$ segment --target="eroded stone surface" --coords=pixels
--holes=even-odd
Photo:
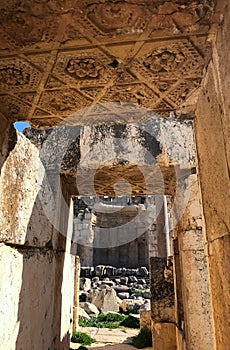
[[[17,249],[1,244],[0,247],[0,257],[1,275],[0,290],[0,298],[5,301],[0,305],[0,321],[2,326],[1,341],[1,346],[6,349],[23,348],[26,346],[31,349],[44,348],[58,348],[63,350],[67,348],[70,340],[70,334],[69,332],[73,292],[70,288],[66,288],[66,284],[70,285],[72,278],[71,258],[64,253],[56,253],[49,250],[29,249]],[[66,298],[62,298],[61,289],[65,294]],[[63,263],[65,267],[63,276]]]
[[[223,350],[229,347],[229,338],[230,326],[228,316],[230,312],[229,296],[230,284],[230,275],[228,267],[229,257],[229,245],[230,220],[229,209],[230,205],[229,168],[230,151],[229,142],[230,138],[229,127],[229,105],[229,66],[226,58],[229,50],[229,36],[228,31],[230,20],[229,1],[221,2],[223,14],[223,20],[219,28],[217,36],[213,40],[213,56],[203,81],[202,88],[197,105],[195,122],[198,154],[200,158],[199,166],[200,174],[204,216],[206,225],[206,253],[209,266],[212,309],[212,314],[214,323],[215,341],[216,348]]]
[[[1,241],[6,241],[15,244],[24,244],[37,247],[45,245],[52,240],[52,227],[43,211],[42,205],[38,194],[40,189],[43,178],[40,167],[39,150],[27,139],[22,134],[17,134],[17,143],[14,149],[10,154],[2,169],[0,180],[1,193],[0,196],[0,213],[1,217],[0,232],[0,237]]]
[[[169,259],[167,264],[167,258],[150,258],[151,278],[150,284],[151,290],[151,310],[152,312],[151,317],[154,322],[175,322],[175,317],[174,300],[175,302],[174,293],[174,289],[173,278],[168,278],[169,274],[173,275],[172,264]]]
[[[201,206],[201,201],[198,178],[196,174],[192,174],[185,182],[191,181],[186,191],[189,196],[189,200],[179,223],[174,230],[176,240],[178,240],[178,247],[175,246],[174,252],[176,256],[176,272],[177,288],[181,291],[176,295],[182,294],[177,299],[177,322],[184,320],[185,324],[184,328],[182,327],[182,333],[185,332],[185,341],[192,349],[196,349],[200,347],[207,350],[213,347],[213,332],[211,320],[211,308],[209,291],[208,286],[209,282],[208,277],[208,268],[204,250],[204,236]]]
[[[167,120],[159,120],[153,117],[148,122],[141,124],[135,124],[89,127],[65,127],[46,131],[26,130],[26,135],[40,150],[40,158],[49,175],[50,183],[61,173],[69,191],[73,194],[84,196],[111,195],[112,196],[124,194],[140,195],[149,194],[165,194],[174,195],[176,190],[176,177],[186,177],[196,163],[192,124],[186,120],[178,125],[175,119]]]

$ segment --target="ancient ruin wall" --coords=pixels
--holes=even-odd
[[[63,250],[63,240],[48,220],[44,212],[39,199],[39,195],[41,176],[39,172],[39,150],[22,135],[18,133],[16,146],[9,155],[3,166],[0,179],[0,223],[0,298],[2,302],[0,308],[1,340],[1,347],[5,349],[26,348],[31,349],[67,349],[69,341],[72,313],[73,287],[73,274],[74,268],[72,258],[68,252]]]
[[[223,14],[222,21],[218,33],[216,37],[212,37],[213,53],[212,59],[208,67],[199,98],[196,113],[196,120],[195,125],[199,163],[204,215],[206,226],[206,252],[208,259],[211,283],[210,287],[212,299],[213,317],[215,332],[215,343],[217,350],[223,350],[230,349],[229,344],[230,322],[229,318],[230,310],[230,272],[229,268],[230,252],[230,217],[229,213],[230,203],[230,184],[229,179],[230,167],[229,163],[230,157],[230,98],[229,94],[230,88],[229,53],[230,45],[229,27],[230,25],[230,7],[228,1],[222,1],[222,7]]]
[[[199,348],[203,350],[213,349],[213,333],[211,321],[211,315],[210,304],[208,271],[207,266],[207,261],[204,250],[204,224],[202,218],[202,212],[199,182],[196,174],[192,174],[189,178],[181,182],[181,186],[186,188],[186,191],[189,192],[189,200],[185,211],[179,222],[174,229],[175,239],[174,249],[175,269],[175,276],[177,292],[176,313],[176,321],[178,325],[178,338],[182,344],[184,338],[188,349],[195,350]]]

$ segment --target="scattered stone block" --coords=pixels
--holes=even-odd
[[[88,278],[82,277],[84,278],[80,278],[80,290],[85,291],[86,291],[90,290],[91,286],[91,280]]]
[[[125,292],[120,292],[119,294],[118,292],[118,297],[123,300],[124,299],[128,299],[129,297],[129,293]]]
[[[108,288],[103,288],[92,290],[89,295],[88,300],[93,304],[103,313],[105,313],[111,311],[115,312],[119,312],[119,305],[117,300],[117,296],[115,290],[107,286],[106,287]]]
[[[88,314],[83,308],[79,307],[78,310],[78,314],[80,319],[85,319],[89,320],[90,318]]]
[[[97,307],[93,304],[88,302],[85,302],[84,307],[84,311],[89,315],[91,315],[98,316],[100,312],[99,311]]]

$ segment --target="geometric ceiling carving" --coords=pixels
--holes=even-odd
[[[162,116],[167,117],[170,111],[175,111],[183,105],[188,97],[199,87],[203,74],[204,67],[209,59],[210,49],[207,37],[214,18],[215,1],[211,0],[178,0],[168,1],[138,0],[59,0],[33,1],[1,0],[0,11],[1,26],[0,31],[0,110],[5,116],[14,120],[29,120],[34,127],[48,127],[58,123],[76,111],[86,107],[110,102],[129,103],[147,108]],[[75,122],[82,124],[97,123],[97,116],[84,115]],[[120,117],[114,113],[114,123]],[[108,121],[106,109],[104,119]]]

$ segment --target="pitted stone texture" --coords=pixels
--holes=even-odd
[[[192,124],[186,120],[178,126],[175,119],[165,120],[158,120],[152,113],[152,117],[148,122],[140,124],[113,125],[90,127],[66,127],[53,129],[46,132],[27,129],[25,133],[30,140],[40,148],[40,158],[50,177],[50,183],[61,173],[70,193],[75,195],[88,196],[107,195],[111,196],[122,195],[166,194],[175,195],[177,178],[186,178],[196,164],[196,160]]]
[[[181,219],[177,226],[174,229],[174,233],[178,240],[179,246],[179,250],[174,252],[179,255],[180,263],[176,265],[176,278],[178,281],[177,289],[182,293],[183,307],[184,316],[179,315],[185,320],[185,338],[186,342],[193,349],[201,348],[206,350],[213,349],[213,333],[211,317],[211,310],[208,280],[208,268],[204,250],[204,237],[202,217],[202,212],[199,182],[196,174],[193,174],[185,181],[190,183],[184,196],[188,195],[189,199]],[[181,311],[181,301],[177,300],[180,313]]]
[[[17,137],[18,139],[15,147],[8,157],[2,169],[0,180],[1,193],[0,194],[0,213],[1,217],[0,232],[0,240],[8,243],[34,246],[44,246],[52,240],[52,227],[42,209],[41,203],[38,195],[43,178],[43,175],[40,168],[39,151],[26,137],[18,133]]]
[[[1,189],[0,198],[0,212],[2,219],[0,225],[0,241],[15,244],[39,247],[52,246],[58,249],[65,249],[69,250],[71,248],[65,246],[65,237],[67,237],[67,228],[69,209],[66,203],[66,192],[60,185],[60,179],[57,183],[55,176],[53,177],[54,183],[53,189],[48,181],[47,176],[39,154],[39,149],[20,133],[18,133],[16,142],[14,147],[3,166],[0,178],[0,185]]]
[[[84,309],[87,313],[89,315],[94,316],[98,316],[100,312],[99,311],[97,307],[93,304],[88,302],[85,302],[84,305]]]
[[[0,282],[0,292],[1,300],[5,301],[1,303],[0,310],[0,319],[2,327],[1,340],[1,346],[4,348],[14,349],[16,343],[20,325],[17,321],[18,319],[18,306],[20,299],[20,292],[22,285],[23,259],[23,255],[11,248],[1,244],[0,247],[0,275],[2,276]]]
[[[203,349],[212,349],[213,345],[213,337],[210,316],[210,301],[207,281],[208,279],[206,258],[203,250],[195,250],[197,249],[190,250],[189,246],[187,250],[184,245],[184,251],[181,252],[184,286],[184,308],[186,311],[186,324],[188,335],[188,343],[191,349],[196,349],[199,343],[203,345]],[[190,236],[191,240],[193,240],[192,234]],[[205,328],[204,325],[204,319],[205,321]]]
[[[1,343],[1,347],[6,349],[25,348],[33,349],[56,348],[63,350],[67,348],[70,340],[70,314],[72,306],[73,295],[70,287],[73,278],[71,258],[64,253],[55,253],[47,249],[42,250],[29,248],[18,250],[2,244],[0,246],[0,259],[1,275],[0,290],[0,298],[5,301],[0,305],[0,320],[2,327],[2,331],[0,337]],[[63,273],[63,264],[64,266],[64,276]]]
[[[146,310],[148,311],[142,310],[140,310],[140,329],[145,328],[149,328],[147,329],[151,330],[151,310]]]
[[[119,305],[117,301],[117,299],[116,292],[111,288],[107,286],[106,287],[95,290],[93,290],[89,293],[88,300],[93,304],[103,313],[110,312],[108,311],[115,312],[119,312]]]
[[[205,233],[207,242],[206,251],[209,267],[212,310],[212,317],[214,322],[215,348],[222,350],[229,349],[229,341],[230,325],[228,316],[230,313],[229,295],[230,287],[230,271],[228,267],[230,256],[230,216],[229,214],[230,202],[229,162],[230,158],[230,121],[229,123],[230,109],[229,85],[230,81],[227,56],[230,48],[229,36],[230,14],[229,1],[222,1],[222,22],[219,27],[217,36],[213,42],[213,57],[206,74],[199,97],[197,106],[195,123],[200,175],[203,209],[206,227]]]
[[[164,258],[156,258],[152,257],[150,260],[150,271],[151,279],[150,283],[151,293],[151,310],[152,312],[151,317],[154,322],[175,322],[175,303],[174,286],[173,279],[168,279],[168,273],[173,274],[172,267],[172,261]]]
[[[176,334],[176,327],[174,323],[168,323],[160,322],[158,323],[152,322],[152,326],[153,344],[153,350],[154,348],[158,348],[162,350],[176,350],[178,349],[177,345]],[[183,348],[178,348],[181,349],[185,349]]]

